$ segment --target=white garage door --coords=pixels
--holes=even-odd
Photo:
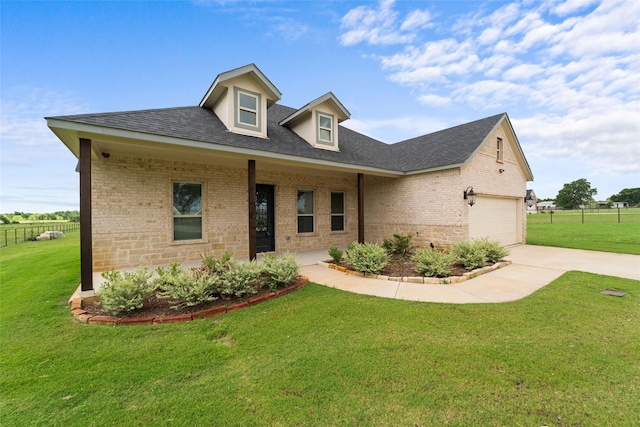
[[[519,243],[518,233],[519,217],[517,210],[519,200],[511,199],[477,196],[476,204],[469,208],[469,234],[471,239],[475,238],[488,237],[493,240],[497,240],[504,245]]]

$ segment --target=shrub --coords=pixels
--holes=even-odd
[[[389,260],[389,255],[381,245],[369,243],[365,244],[354,242],[349,245],[347,252],[347,262],[357,271],[365,273],[376,274],[380,272],[387,264]]]
[[[255,260],[248,262],[241,262],[233,261],[229,263],[229,268],[222,273],[222,280],[221,293],[228,295],[234,295],[237,297],[256,294],[258,290],[257,281],[261,273],[261,268]]]
[[[219,287],[221,281],[219,276],[211,273],[206,269],[184,269],[177,263],[173,263],[167,269],[160,267],[156,269],[158,276],[153,282],[159,290],[158,298],[170,298],[176,301],[175,305],[170,306],[174,309],[180,309],[186,306],[196,306],[203,303],[216,300]]]
[[[481,250],[485,253],[486,258],[487,262],[491,263],[495,263],[499,261],[505,257],[509,255],[509,251],[505,248],[497,241],[493,241],[486,237],[482,238],[476,239],[473,244],[477,246]]]
[[[118,315],[124,312],[129,312],[142,307],[144,300],[154,291],[154,285],[147,283],[152,274],[144,268],[140,268],[133,273],[112,271],[110,272],[103,272],[102,275],[107,281],[101,286],[97,294],[101,297],[99,304],[109,313],[113,315]]]
[[[471,242],[467,241],[460,241],[453,246],[450,253],[453,255],[456,262],[462,265],[465,269],[470,270],[483,267],[486,265],[486,256],[484,250],[477,245],[475,245]]]
[[[454,257],[450,254],[425,248],[416,250],[411,259],[416,263],[415,271],[420,274],[427,277],[447,277],[451,274]]]
[[[227,270],[229,266],[233,261],[233,256],[231,251],[226,251],[219,259],[209,255],[201,254],[203,265],[210,273],[215,274],[221,274],[225,270]]]
[[[271,291],[275,291],[278,287],[290,284],[297,276],[299,272],[299,267],[295,255],[288,252],[280,256],[277,256],[273,254],[266,255],[262,268],[262,270],[267,276],[267,282]]]
[[[336,247],[331,247],[328,252],[330,257],[331,257],[332,262],[336,264],[340,263],[343,257],[344,252]]]
[[[388,254],[398,254],[404,259],[411,249],[411,241],[413,236],[410,234],[405,235],[394,234],[392,239],[384,238],[382,246]]]

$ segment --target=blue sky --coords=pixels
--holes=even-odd
[[[605,199],[623,189],[640,185],[640,2],[633,0],[609,1],[581,0],[555,1],[235,1],[198,0],[194,1],[42,2],[0,1],[0,143],[0,212],[26,211],[38,213],[78,209],[78,175],[74,172],[76,159],[45,125],[45,116],[196,105],[218,73],[254,62],[283,94],[281,104],[297,108],[331,90],[352,114],[344,125],[390,143],[507,111],[536,180],[528,185],[541,197],[554,197],[564,184],[585,177],[598,191],[597,199]]]

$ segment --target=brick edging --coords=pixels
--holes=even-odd
[[[495,270],[507,266],[511,264],[511,261],[501,261],[489,266],[487,266],[465,273],[461,276],[452,276],[444,278],[423,277],[423,276],[410,277],[406,276],[399,277],[371,274],[354,271],[329,262],[322,262],[322,261],[317,264],[356,276],[381,280],[400,282],[432,284],[451,284],[460,283]]]
[[[94,324],[121,325],[144,325],[168,323],[175,323],[195,320],[218,316],[234,311],[256,305],[269,300],[274,299],[300,289],[308,283],[308,277],[299,274],[299,279],[291,286],[272,292],[251,298],[249,300],[239,303],[215,307],[198,311],[193,313],[169,316],[121,318],[113,316],[95,316],[90,314],[82,308],[82,297],[75,297],[71,299],[71,310],[75,319],[83,323]]]

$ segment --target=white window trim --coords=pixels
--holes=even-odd
[[[318,111],[316,112],[317,120],[317,143],[323,145],[335,146],[335,119],[334,115]],[[321,117],[328,118],[331,122],[331,127],[324,127],[320,125]],[[331,136],[330,140],[322,139],[321,136],[321,130],[328,130]]]
[[[204,196],[205,198],[205,183],[203,182],[187,180],[172,179],[170,182],[171,218],[171,223],[169,228],[171,244],[176,245],[199,243],[206,242],[205,233]],[[176,215],[174,211],[174,183],[187,184],[195,184],[200,185],[201,191],[201,209],[199,215]],[[174,220],[176,217],[185,218],[201,218],[201,239],[193,239],[175,240]]]
[[[502,162],[503,160],[504,143],[502,138],[498,137],[496,141],[496,159],[498,162]]]
[[[316,222],[315,218],[316,208],[316,191],[313,189],[297,189],[296,194],[296,230],[297,234],[305,235],[309,235],[316,232]],[[309,214],[300,214],[297,207],[298,195],[299,192],[311,192],[313,199],[313,213]],[[298,224],[298,217],[311,217],[313,221],[313,227],[312,231],[307,231],[303,232],[299,231]]]
[[[234,87],[234,127],[261,132],[262,126],[262,115],[261,113],[262,107],[261,100],[263,96],[259,93],[236,87]],[[256,105],[257,109],[255,111],[245,107],[240,107],[240,96],[241,94],[252,97],[256,99]],[[248,111],[256,114],[256,125],[247,124],[240,121],[240,110]]]

